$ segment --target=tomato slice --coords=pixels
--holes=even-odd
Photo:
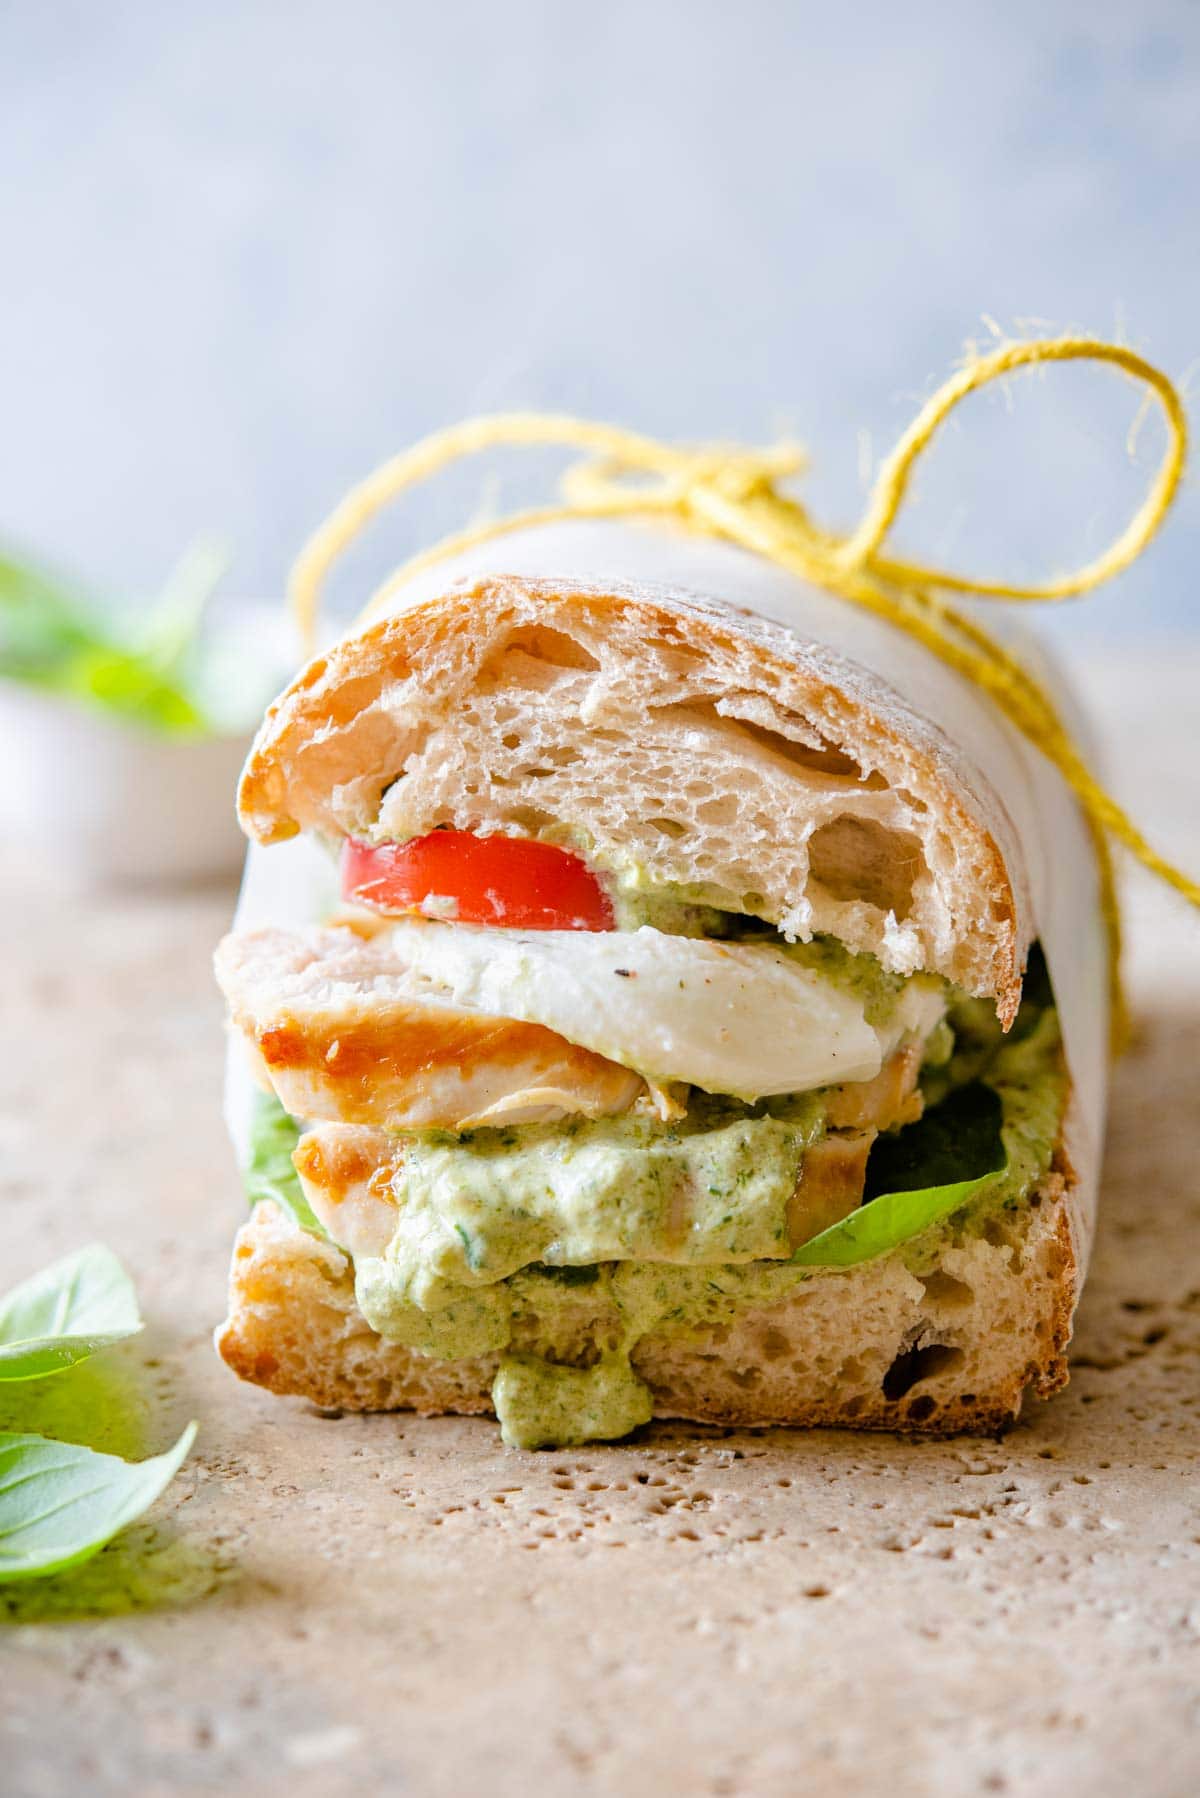
[[[602,931],[614,928],[613,910],[598,880],[580,857],[556,846],[530,839],[475,835],[468,831],[438,830],[400,845],[372,846],[351,838],[343,846],[341,866],[342,896],[388,913],[418,913],[472,924],[529,929]]]

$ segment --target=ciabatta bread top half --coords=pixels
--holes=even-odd
[[[307,666],[268,712],[244,771],[238,806],[246,832],[263,844],[305,833],[401,841],[440,826],[542,837],[576,846],[615,880],[667,887],[724,909],[751,913],[792,934],[828,933],[898,972],[932,971],[993,1002],[1005,1024],[1016,1014],[1026,953],[1035,931],[1028,870],[1017,826],[977,757],[910,694],[913,648],[894,631],[897,685],[874,667],[710,590],[703,593],[651,583],[498,571],[475,575],[436,572],[410,603],[352,631]]]

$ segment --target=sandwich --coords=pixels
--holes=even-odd
[[[331,1408],[495,1414],[507,1444],[527,1449],[619,1438],[657,1416],[728,1425],[821,1425],[940,1433],[1000,1429],[1067,1380],[1066,1351],[1090,1238],[1104,1082],[1106,956],[1088,835],[1061,781],[971,689],[900,634],[730,547],[630,525],[550,526],[428,571],[309,664],[269,710],[240,780],[239,816],[254,844],[238,920],[216,955],[234,1056],[230,1108],[253,1209],[238,1233],[219,1354],[242,1379]]]

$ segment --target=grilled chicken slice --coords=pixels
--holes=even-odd
[[[787,1208],[789,1247],[794,1250],[857,1209],[861,1202],[868,1156],[877,1133],[873,1128],[858,1132],[828,1135],[805,1151],[799,1180]]]
[[[355,1258],[383,1254],[396,1229],[397,1209],[391,1186],[402,1156],[401,1140],[375,1128],[349,1125],[326,1125],[307,1132],[292,1156],[308,1202],[331,1239]]]
[[[826,1123],[831,1130],[873,1131],[890,1130],[915,1121],[922,1115],[923,1101],[917,1083],[924,1052],[924,1041],[914,1038],[904,1043],[891,1055],[873,1080],[841,1085],[827,1089],[826,1097]]]
[[[287,1111],[302,1118],[403,1129],[446,1128],[552,1121],[571,1114],[596,1117],[620,1113],[641,1099],[665,1116],[679,1108],[669,1093],[650,1090],[641,1076],[538,1025],[494,1017],[429,996],[409,983],[404,965],[381,936],[367,941],[350,928],[298,932],[271,930],[228,936],[217,949],[216,972],[235,1026],[248,1046],[256,1076],[273,1090]]]

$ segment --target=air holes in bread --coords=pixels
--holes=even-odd
[[[809,840],[810,873],[831,897],[843,902],[864,901],[903,920],[912,908],[913,882],[924,866],[920,845],[914,836],[892,830],[872,819],[842,815],[821,826]]]
[[[928,1298],[945,1309],[963,1309],[974,1303],[975,1295],[971,1286],[940,1269],[936,1269],[921,1281]]]
[[[823,739],[817,744],[802,742],[759,724],[739,718],[736,727],[740,734],[795,766],[815,772],[843,778],[859,783],[865,780],[867,785],[879,788],[887,783],[878,775],[864,776],[864,771],[854,759]]]
[[[543,831],[548,831],[555,821],[551,814],[530,806],[520,806],[513,809],[511,817],[520,830],[531,836],[536,835]]]
[[[538,688],[551,685],[580,672],[596,672],[601,664],[582,643],[568,633],[546,625],[529,625],[510,634],[489,656],[479,671],[478,681],[481,686],[495,684]]]
[[[892,1363],[882,1383],[883,1395],[892,1400],[901,1399],[917,1384],[938,1374],[950,1371],[961,1365],[965,1357],[962,1349],[943,1344],[930,1344],[924,1347],[915,1348],[898,1355]]]
[[[739,796],[735,793],[724,793],[702,801],[697,808],[697,816],[702,824],[711,827],[732,826],[737,822],[739,807]]]

